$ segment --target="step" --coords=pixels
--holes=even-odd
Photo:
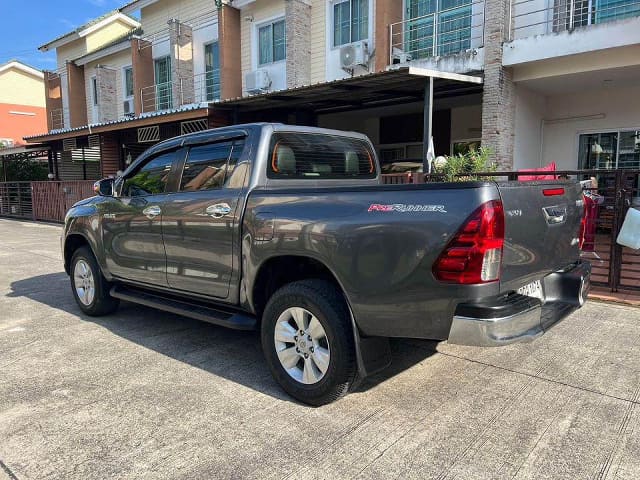
[[[249,314],[220,310],[210,306],[186,299],[171,298],[163,294],[122,285],[117,285],[111,288],[110,294],[112,297],[150,307],[202,321],[229,328],[239,330],[255,330],[257,326],[257,319]]]

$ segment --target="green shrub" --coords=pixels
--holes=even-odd
[[[482,179],[489,179],[493,177],[478,177],[477,173],[485,173],[497,171],[497,164],[492,160],[493,152],[489,147],[481,147],[478,149],[471,149],[466,153],[459,153],[455,155],[445,156],[445,163],[434,162],[433,167],[433,173],[439,174],[443,176],[444,181],[468,181]]]

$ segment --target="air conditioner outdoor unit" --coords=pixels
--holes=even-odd
[[[133,99],[125,99],[123,103],[124,111],[124,115],[126,116],[130,116],[135,115],[135,112]]]
[[[366,41],[361,41],[363,42],[354,43],[340,47],[340,60],[341,68],[351,70],[357,66],[368,67],[369,56],[368,45]]]
[[[392,54],[392,64],[404,64],[410,62],[412,59],[412,54],[405,52],[400,48],[394,47]]]
[[[246,89],[247,93],[252,94],[256,94],[263,93],[269,90],[271,86],[271,80],[267,71],[265,70],[256,70],[248,73],[245,77],[245,81]]]

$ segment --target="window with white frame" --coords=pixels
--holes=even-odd
[[[284,19],[280,19],[263,25],[258,27],[258,65],[264,65],[280,61],[286,59],[286,28]]]
[[[333,3],[333,46],[339,46],[362,40],[367,39],[369,35],[369,0],[340,0]]]
[[[133,98],[134,94],[133,74],[133,70],[131,66],[127,66],[123,68],[123,76],[124,98],[126,99]]]

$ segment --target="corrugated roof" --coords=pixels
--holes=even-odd
[[[206,109],[209,107],[209,103],[201,103],[199,104],[192,104],[173,109],[144,113],[139,116],[130,118],[124,118],[113,121],[91,124],[73,128],[53,130],[47,133],[38,134],[24,137],[24,140],[28,141],[32,139],[39,138],[45,139],[45,138],[63,134],[104,127],[114,125],[118,125],[155,117],[161,117],[173,114],[197,110]]]

